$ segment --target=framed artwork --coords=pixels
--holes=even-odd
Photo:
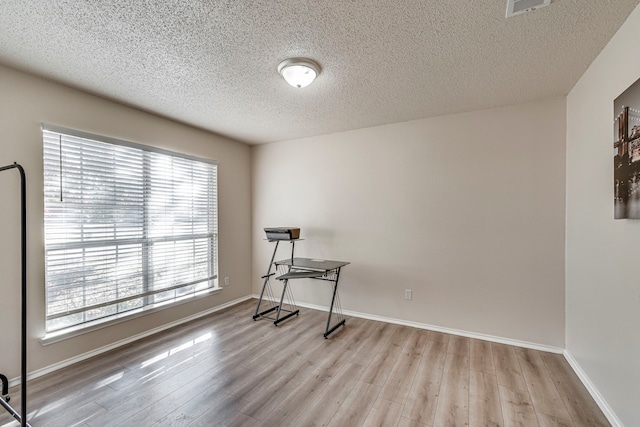
[[[616,219],[640,219],[640,78],[614,100],[614,217]]]

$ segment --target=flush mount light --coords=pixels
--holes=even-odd
[[[292,86],[299,88],[305,87],[312,83],[320,72],[320,66],[312,60],[305,58],[292,58],[282,61],[278,66],[278,71],[287,82]]]

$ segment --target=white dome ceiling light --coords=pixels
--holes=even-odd
[[[319,64],[312,60],[307,58],[290,58],[281,62],[278,66],[278,71],[287,82],[293,87],[302,88],[307,86],[312,83],[315,78],[320,74],[320,68]]]

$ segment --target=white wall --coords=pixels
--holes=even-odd
[[[62,361],[250,294],[251,218],[250,176],[251,158],[249,146],[180,124],[0,66],[0,164],[21,163],[27,172],[28,236],[28,284],[29,288],[28,367],[30,372]],[[219,161],[219,264],[220,276],[230,276],[232,285],[218,294],[44,347],[38,341],[44,333],[44,267],[42,137],[40,126],[42,122],[159,147]],[[16,171],[7,171],[0,174],[0,192],[2,199],[0,206],[0,312],[2,323],[0,327],[0,372],[12,378],[20,375],[20,334],[19,179]]]
[[[342,308],[353,311],[550,346],[564,348],[565,100],[560,98],[526,104],[414,121],[253,147],[253,291],[258,294],[272,248],[264,239],[263,227],[300,226],[304,240],[296,245],[298,255],[352,261],[341,277]],[[297,301],[326,306],[330,298],[328,284],[300,280],[292,284]],[[405,289],[413,289],[413,301],[403,300]]]
[[[640,277],[640,220],[614,220],[613,201],[613,102],[623,91],[640,77],[640,58],[637,54],[637,43],[640,38],[640,8],[637,8],[568,95],[567,102],[567,235],[566,247],[567,350],[622,422],[628,426],[640,426]]]

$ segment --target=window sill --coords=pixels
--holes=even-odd
[[[110,317],[105,319],[101,319],[49,333],[40,338],[41,345],[45,346],[111,326],[153,313],[169,308],[174,307],[221,292],[222,287],[217,287],[201,291],[191,296],[187,296],[174,301],[159,303],[152,306],[145,307]]]

